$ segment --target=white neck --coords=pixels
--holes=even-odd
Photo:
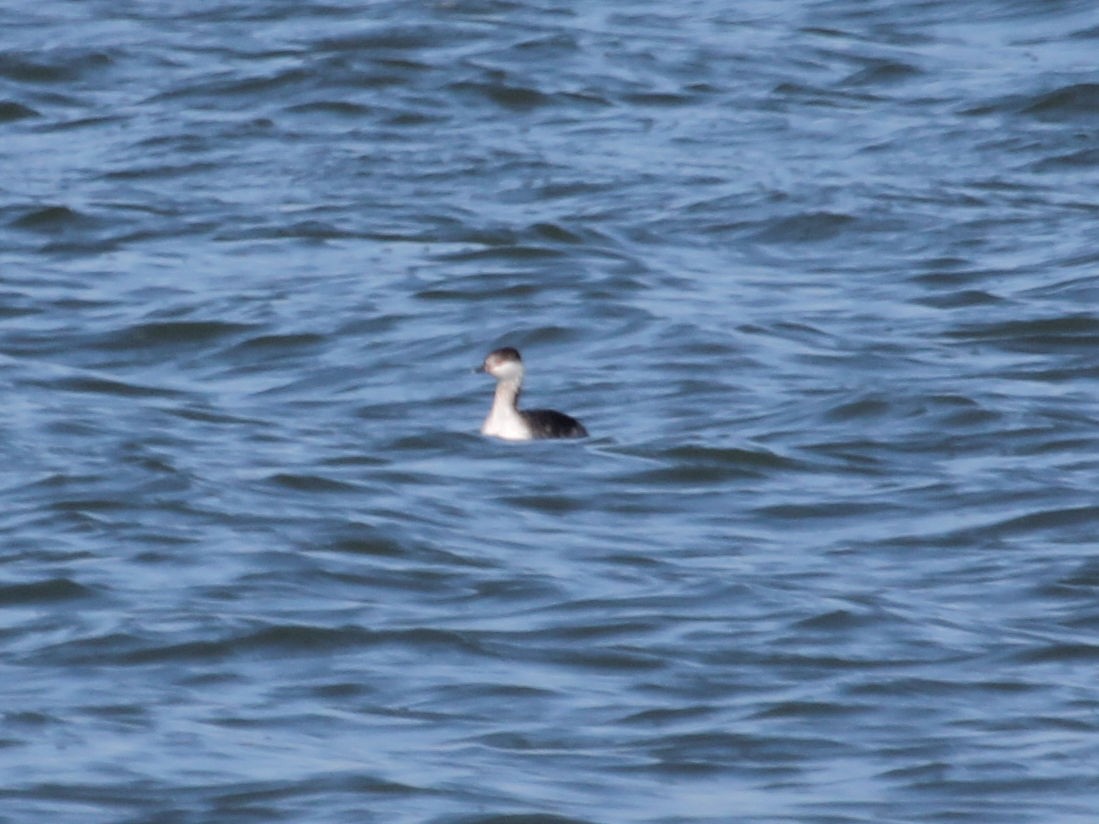
[[[493,436],[509,440],[528,440],[532,438],[530,427],[518,412],[518,399],[520,392],[522,379],[521,375],[498,380],[491,409],[481,429],[482,434]]]

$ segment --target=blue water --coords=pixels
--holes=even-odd
[[[0,822],[424,822],[454,824],[601,822],[1088,822],[1099,808],[1099,309],[1099,16],[1090,2],[775,2],[761,3],[267,2],[5,3],[0,50]],[[582,443],[503,444],[478,435],[492,383],[470,371],[492,347],[520,347],[527,365],[526,402],[578,416],[593,434]]]

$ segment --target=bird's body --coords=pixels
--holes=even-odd
[[[522,382],[525,371],[519,352],[513,348],[509,347],[489,352],[480,370],[496,378],[497,384],[491,409],[481,428],[483,434],[507,440],[524,440],[586,437],[588,433],[583,424],[566,414],[549,409],[519,410],[518,403]]]

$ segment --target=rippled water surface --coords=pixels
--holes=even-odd
[[[0,65],[0,821],[113,822],[1092,822],[1099,805],[1099,405],[1099,16],[1090,2],[494,2],[41,2],[4,4]],[[503,344],[524,351],[529,403],[575,414],[593,433],[584,443],[501,444],[478,435],[492,387],[469,368]]]

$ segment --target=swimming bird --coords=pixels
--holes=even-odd
[[[520,410],[517,406],[525,370],[520,354],[515,348],[506,347],[490,352],[476,371],[486,373],[497,379],[492,407],[481,428],[481,433],[507,440],[522,440],[587,437],[588,432],[578,420],[561,412],[546,409]]]

